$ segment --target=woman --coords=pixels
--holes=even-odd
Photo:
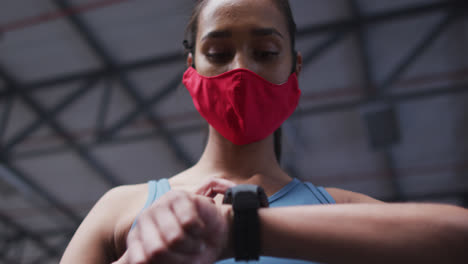
[[[330,188],[324,189],[293,179],[280,168],[276,157],[278,133],[273,133],[295,109],[300,93],[297,87],[297,76],[301,70],[302,56],[294,50],[295,27],[288,0],[203,0],[198,2],[188,29],[186,46],[188,50],[187,63],[188,69],[183,80],[192,97],[196,107],[209,124],[209,137],[204,153],[196,165],[167,180],[138,185],[118,187],[105,194],[90,212],[77,231],[67,248],[61,263],[209,263],[232,257],[232,208],[212,201],[214,196],[237,184],[248,183],[262,186],[269,197],[272,208],[258,210],[261,227],[262,255],[272,258],[262,258],[261,263],[311,263],[304,261],[294,261],[289,259],[300,259],[330,263],[466,263],[468,256],[468,211],[454,206],[429,204],[386,204],[361,194]],[[321,203],[336,203],[335,205],[313,206]],[[233,263],[232,259],[221,263]]]

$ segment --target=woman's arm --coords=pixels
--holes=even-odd
[[[145,186],[141,185],[136,185],[132,186],[124,186],[115,188],[107,192],[95,205],[78,228],[66,249],[64,254],[60,262],[61,264],[74,263],[100,264],[105,263],[110,263],[118,258],[126,249],[125,243],[127,234],[131,224],[138,212],[142,207],[146,198]]]
[[[366,195],[359,193],[341,189],[337,188],[325,188],[328,193],[332,196],[336,203],[337,204],[363,203],[381,203],[379,204],[385,203],[385,202],[378,200]]]
[[[466,263],[468,259],[468,210],[455,206],[435,204],[388,204],[380,203],[317,205],[259,209],[261,225],[262,255],[275,257],[304,259],[330,263]],[[197,260],[201,263],[211,264],[213,259],[222,259],[232,257],[232,216],[232,208],[226,205],[218,206],[196,195],[171,191],[141,215],[137,227],[130,234],[127,240],[127,257],[117,263],[156,263],[156,260],[169,263]],[[209,190],[223,192],[225,188],[214,188],[208,186]],[[199,192],[209,196],[206,192]]]
[[[468,210],[453,206],[430,204],[343,204],[330,206],[305,206],[261,209],[259,213],[261,221],[261,232],[263,247],[263,255],[290,258],[298,258],[327,263],[455,263],[468,263]]]

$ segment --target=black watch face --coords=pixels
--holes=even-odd
[[[236,203],[235,207],[240,208],[251,208],[268,207],[269,205],[268,198],[265,193],[263,189],[259,186],[255,185],[238,185],[231,188],[226,191],[223,201],[223,204],[232,204]]]

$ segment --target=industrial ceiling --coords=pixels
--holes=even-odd
[[[183,34],[194,0],[157,1],[149,0],[1,0],[0,12],[0,263],[57,263],[74,230],[99,197],[114,186],[146,182],[151,179],[167,178],[194,164],[203,150],[207,125],[198,115],[181,81],[185,65],[182,46]],[[467,1],[396,0],[291,0],[298,27],[297,49],[304,55],[304,69],[300,77],[300,87],[303,94],[298,111],[284,124],[282,166],[293,176],[322,186],[342,188],[363,193],[387,201],[432,201],[468,206],[468,28]]]

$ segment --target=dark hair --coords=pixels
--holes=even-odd
[[[183,42],[184,47],[186,53],[190,53],[194,54],[196,45],[196,36],[198,32],[198,23],[199,17],[201,12],[208,2],[208,0],[197,0],[188,24],[185,31],[185,38]],[[295,59],[296,52],[295,49],[296,34],[297,28],[292,12],[289,0],[272,0],[279,10],[285,17],[291,42],[291,51],[293,55],[293,59]]]
[[[183,42],[186,54],[193,53],[191,54],[195,55],[196,45],[196,38],[198,31],[198,23],[199,17],[201,12],[208,2],[208,0],[197,0],[188,24],[185,31],[185,38]],[[297,27],[293,17],[292,10],[290,5],[289,0],[270,0],[276,5],[278,9],[284,16],[286,20],[287,25],[291,43],[292,62],[292,72],[295,72],[296,64],[296,55],[295,44]],[[282,147],[281,141],[282,137],[282,130],[280,126],[274,133],[274,149],[277,160],[280,164]]]

